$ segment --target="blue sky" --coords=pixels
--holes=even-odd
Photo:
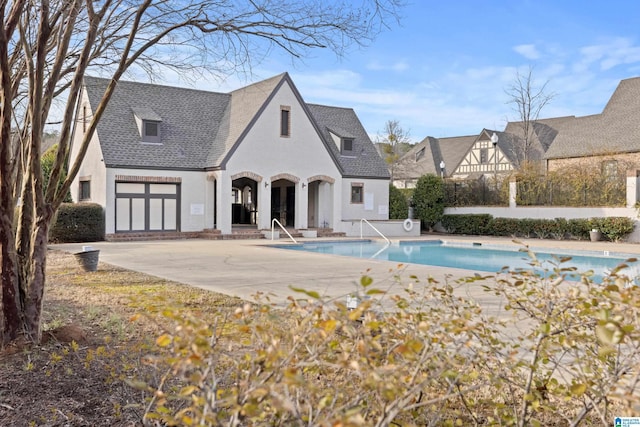
[[[416,143],[427,136],[443,137],[478,134],[484,128],[503,129],[507,121],[518,119],[504,90],[512,84],[518,71],[526,73],[532,66],[534,81],[540,85],[548,81],[547,92],[555,94],[555,99],[541,112],[541,117],[578,116],[600,113],[621,79],[640,76],[640,1],[527,1],[412,1],[403,11],[401,26],[384,31],[368,48],[353,50],[340,60],[331,52],[315,51],[302,62],[293,63],[283,55],[275,54],[255,68],[249,81],[229,78],[225,85],[205,89],[226,91],[288,70],[306,102],[354,108],[372,138],[382,131],[387,120],[397,119]]]

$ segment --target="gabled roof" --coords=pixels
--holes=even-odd
[[[621,81],[601,114],[579,117],[560,129],[557,136],[544,157],[548,159],[556,158],[581,157],[614,153],[640,152],[640,78],[629,78]]]
[[[399,160],[395,167],[394,174],[394,179],[416,179],[423,175],[428,174],[440,175],[440,162],[445,161],[445,174],[450,174],[461,161],[477,139],[477,135],[467,136],[442,138],[426,137],[424,140],[417,144],[403,156]]]
[[[568,127],[575,120],[575,116],[565,116],[563,117],[539,119],[532,123],[532,135],[533,139],[530,145],[530,150],[527,157],[532,160],[541,160],[554,141],[560,131]],[[524,145],[524,129],[522,120],[514,122],[508,122],[503,133],[504,137],[504,145],[499,140],[499,146],[512,163],[517,164],[519,159],[524,157],[522,152]]]
[[[389,178],[389,173],[386,164],[381,158],[353,109],[312,104],[306,104],[319,130],[327,148],[339,162],[344,176],[349,177]],[[344,138],[353,138],[352,154],[343,156],[330,135],[331,131]]]
[[[223,168],[228,160],[279,88],[286,83],[290,85],[302,107],[343,176],[374,178],[389,178],[385,164],[376,151],[361,123],[352,109],[305,104],[287,72],[273,77],[239,89],[228,94],[150,84],[120,81],[97,128],[105,165],[109,167],[130,167],[135,168],[205,170]],[[140,143],[140,137],[134,116],[141,120],[162,121],[161,144],[150,144]],[[92,111],[96,108],[110,80],[91,77],[85,77],[85,86]],[[341,136],[354,139],[352,156],[342,156],[329,134],[330,129]]]
[[[224,164],[229,155],[240,141],[258,115],[264,108],[277,87],[282,83],[286,73],[278,75],[231,92],[229,102],[222,120],[222,125],[218,128],[218,132],[215,136],[207,162],[207,167],[214,167]]]

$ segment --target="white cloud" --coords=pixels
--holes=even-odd
[[[537,60],[542,56],[534,44],[521,44],[523,45],[518,45],[513,48],[513,50],[521,55],[527,59],[532,60]]]
[[[382,63],[378,60],[374,60],[367,64],[366,69],[374,71],[385,71],[389,70],[397,72],[402,72],[407,70],[411,67],[408,62],[404,60],[399,60],[387,63]]]
[[[582,56],[579,66],[583,69],[590,65],[595,64],[599,65],[600,69],[604,71],[609,70],[615,67],[626,64],[635,64],[640,62],[640,46],[635,45],[631,39],[627,38],[619,37],[603,43],[586,46],[579,50]]]

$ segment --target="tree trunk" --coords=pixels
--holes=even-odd
[[[19,336],[23,328],[23,320],[21,306],[19,287],[17,258],[15,250],[12,226],[13,215],[5,211],[1,213],[0,226],[0,240],[6,243],[2,245],[1,272],[1,282],[2,290],[1,303],[2,315],[0,321],[0,347],[2,347]]]
[[[48,220],[41,219],[33,232],[32,241],[33,246],[31,251],[32,255],[31,259],[25,259],[24,264],[19,267],[27,266],[31,274],[29,278],[25,296],[24,313],[24,330],[30,341],[36,343],[40,342],[41,338],[41,319],[46,273],[46,260],[48,240]]]

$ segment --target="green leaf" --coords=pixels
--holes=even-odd
[[[573,384],[570,388],[571,393],[575,396],[579,396],[583,395],[586,391],[587,389],[587,385],[585,384]]]
[[[306,290],[302,288],[299,288],[291,286],[289,288],[295,292],[302,293],[314,299],[320,299],[320,294],[316,291],[312,291]]]
[[[360,280],[360,282],[361,286],[365,288],[369,286],[373,283],[373,278],[369,277],[371,276],[363,275]]]

